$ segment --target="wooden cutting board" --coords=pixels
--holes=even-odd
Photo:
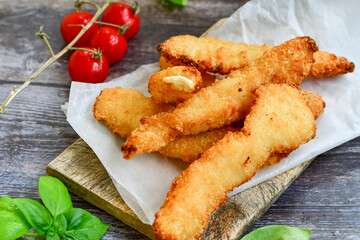
[[[143,223],[139,219],[125,203],[117,191],[112,181],[100,161],[92,150],[82,139],[79,139],[46,166],[46,171],[48,175],[56,177],[65,183],[69,190],[87,201],[112,215],[131,227],[137,230],[154,240],[154,235],[151,226]],[[203,239],[239,239],[261,216],[306,168],[313,159],[275,177],[231,197],[228,200],[224,205],[212,214],[209,224],[203,235]],[[202,37],[219,27],[226,19],[222,19],[215,24],[202,35]]]

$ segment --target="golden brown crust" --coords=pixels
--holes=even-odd
[[[160,56],[159,63],[160,69],[162,70],[166,69],[170,67],[174,67],[176,65],[174,65],[163,56]],[[180,66],[182,65],[178,65],[176,66]]]
[[[130,89],[123,89],[119,87],[108,88],[101,91],[93,106],[93,112],[96,119],[100,121],[104,121],[106,125],[115,133],[126,138],[130,136],[130,133],[140,125],[140,119],[146,116],[150,116],[160,112],[168,111],[174,109],[171,106],[162,104],[157,104],[150,99],[146,97],[139,91]]]
[[[192,163],[182,174],[175,178],[163,206],[156,214],[153,226],[156,239],[200,239],[209,219],[211,213],[226,201],[228,192],[252,178],[270,156],[277,153],[289,153],[314,137],[316,128],[314,117],[300,91],[287,85],[268,84],[255,91],[258,97],[245,120],[244,128],[239,132],[230,132],[221,140],[216,143],[202,155],[200,159]]]
[[[254,91],[262,84],[271,82],[276,83],[286,83],[298,86],[303,78],[307,76],[313,63],[313,53],[318,50],[315,41],[308,37],[299,37],[288,41],[264,53],[262,57],[254,61],[250,66],[243,70],[234,71],[226,78],[200,90],[193,97],[178,105],[172,113],[152,116],[153,120],[140,125],[137,129],[133,131],[130,138],[123,144],[122,148],[125,158],[130,159],[136,154],[140,154],[146,152],[157,151],[169,142],[182,135],[196,135],[202,132],[228,125],[245,117],[255,97]]]
[[[338,57],[335,55],[327,52],[319,51],[314,54],[315,62],[309,74],[309,76],[315,77],[318,78],[326,78],[328,77],[341,75],[349,72],[353,72],[355,67],[354,63],[348,61],[346,58],[342,57]]]
[[[214,38],[198,38],[188,35],[177,36],[172,37],[158,46],[158,50],[162,55],[160,63],[164,68],[166,64],[177,65],[187,65],[197,67],[200,71],[219,72],[222,74],[228,74],[232,70],[241,69],[247,66],[253,61],[261,56],[267,50],[271,49],[271,47],[266,45],[260,46],[249,45],[242,43],[233,43]],[[308,76],[319,78],[324,78],[343,74],[354,71],[355,64],[346,59],[327,52],[319,51],[315,53],[315,62]]]
[[[301,92],[306,100],[307,103],[309,107],[313,113],[316,119],[322,114],[326,106],[326,104],[325,102],[320,95],[314,93],[310,91],[302,90]]]
[[[200,73],[197,69],[193,67],[179,66],[170,67],[163,70],[152,75],[149,80],[148,85],[148,91],[152,94],[152,98],[155,102],[159,104],[170,103],[178,103],[183,101],[193,96],[201,87],[203,82],[202,77]],[[174,84],[165,82],[164,78],[173,76],[181,76],[186,78],[190,80],[194,83],[193,89],[188,91],[179,89]]]
[[[235,43],[218,39],[217,38],[207,37],[198,38],[190,35],[181,35],[179,36],[172,37],[157,47],[158,52],[174,65],[184,65],[196,67],[199,71],[204,72],[208,71],[214,73],[227,74],[236,69],[240,69],[248,66],[250,62],[260,57],[264,52],[271,47],[265,45],[259,46],[250,45],[243,43]]]
[[[213,84],[216,80],[216,75],[205,72],[199,72],[201,73],[202,83],[201,88],[204,88],[209,86]],[[176,65],[174,65],[163,56],[161,56],[159,60],[160,69],[163,70],[167,69],[168,68],[174,67]],[[190,94],[182,95],[182,99],[181,99],[177,102],[181,102],[191,97],[195,92],[192,94]],[[177,66],[182,66],[181,62],[180,64],[179,62]],[[172,91],[172,89],[169,89],[169,91]],[[162,99],[160,102],[164,102]],[[160,96],[159,96],[160,98],[162,97]]]
[[[182,136],[170,142],[165,146],[158,151],[165,156],[177,158],[190,163],[200,158],[203,153],[208,149],[216,142],[221,139],[229,132],[233,132],[238,130],[240,130],[231,126],[226,126],[205,132],[196,135]]]

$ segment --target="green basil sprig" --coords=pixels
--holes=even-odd
[[[31,229],[31,225],[27,221],[25,217],[15,204],[13,200],[9,196],[0,197],[0,240],[16,239],[22,236],[26,233]]]
[[[34,237],[45,236],[47,240],[59,240],[62,238],[69,240],[75,239],[80,240],[98,240],[107,230],[110,225],[102,223],[99,219],[88,212],[82,209],[73,208],[72,202],[66,186],[59,180],[53,177],[47,176],[42,176],[39,180],[39,193],[42,201],[45,207],[38,202],[30,199],[22,198],[12,199],[6,196],[0,198],[0,240],[9,240],[16,239],[24,235]],[[28,232],[32,227],[37,233]]]
[[[242,238],[240,239],[243,240],[258,240],[262,239],[273,240],[309,240],[311,236],[311,231],[307,229],[300,228],[283,225],[269,225],[271,226],[262,227],[253,231]]]

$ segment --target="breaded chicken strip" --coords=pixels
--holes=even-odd
[[[127,139],[131,131],[135,130],[140,124],[139,118],[146,117],[157,113],[164,109],[164,105],[156,105],[151,98],[144,97],[139,97],[141,93],[136,90],[128,89],[124,89],[118,87],[112,88],[104,89],[96,99],[93,109],[95,118],[103,122],[115,133]],[[224,137],[228,131],[234,132],[240,129],[230,126],[226,126],[205,132],[196,135],[182,136],[170,142],[158,151],[163,155],[169,157],[177,158],[190,163],[196,160],[208,149],[216,142]],[[325,103],[319,95],[308,91],[302,91],[311,110],[316,118],[324,111]],[[278,154],[270,157],[265,166],[272,165],[281,161],[286,155]],[[137,102],[135,106],[133,105],[134,97]],[[122,114],[126,111],[126,115]],[[120,108],[121,112],[119,113]]]
[[[196,160],[200,158],[203,153],[208,149],[216,142],[223,138],[228,132],[234,132],[240,129],[230,126],[223,126],[223,127],[215,129],[195,135],[182,136],[170,142],[164,147],[162,147],[159,151],[162,155],[175,158],[178,158],[186,162],[191,163]]]
[[[123,137],[127,138],[133,130],[139,126],[140,119],[146,116],[150,116],[157,113],[169,111],[173,109],[172,106],[165,104],[157,104],[151,99],[144,96],[140,91],[129,89],[123,89],[119,87],[114,88],[108,88],[103,90],[97,98],[93,107],[93,112],[96,119],[102,121],[115,133]]]
[[[307,75],[313,63],[313,53],[317,51],[317,47],[313,39],[306,37],[299,37],[288,41],[264,53],[264,55],[256,60],[245,69],[234,71],[221,81],[217,81],[212,85],[197,92],[193,97],[178,105],[173,112],[156,115],[146,118],[141,119],[141,124],[137,129],[133,131],[129,139],[122,145],[122,149],[125,159],[131,159],[134,155],[153,151],[157,151],[171,141],[182,135],[195,135],[208,130],[218,128],[231,123],[245,118],[255,97],[254,91],[262,84],[273,82],[274,83],[286,83],[296,85],[300,84],[301,80]]]
[[[319,51],[314,54],[314,56],[315,62],[309,74],[309,76],[311,76],[317,78],[326,78],[328,77],[341,75],[349,72],[353,72],[355,67],[354,63],[348,61],[346,58],[342,57],[337,57],[336,55],[326,52]]]
[[[190,35],[182,35],[172,37],[159,45],[158,48],[159,53],[167,59],[160,61],[164,65],[166,60],[175,65],[185,65],[197,67],[201,71],[206,71],[215,73],[218,72],[221,74],[228,74],[232,70],[244,68],[257,58],[261,57],[264,51],[271,49],[273,47],[265,45],[258,46],[241,43],[234,43],[215,38],[209,37],[198,38]],[[318,51],[315,55],[315,63],[309,75],[318,78],[322,78],[340,75],[354,70],[354,63],[350,62],[345,57],[336,57],[335,55],[326,52]]]
[[[163,206],[156,214],[153,228],[157,239],[188,240],[201,238],[203,231],[206,227],[211,213],[227,200],[227,192],[251,179],[273,153],[289,153],[313,138],[316,131],[315,119],[300,91],[285,84],[270,84],[261,87],[255,92],[258,97],[245,120],[243,130],[235,133],[231,132],[205,152],[200,159],[194,162],[180,175],[174,179]]]
[[[243,43],[235,43],[211,37],[205,37],[199,38],[189,35],[181,35],[179,36],[172,37],[157,47],[158,52],[173,64],[176,65],[184,65],[196,67],[199,71],[204,72],[208,71],[213,73],[228,74],[230,71],[243,68],[249,65],[253,61],[258,58],[267,50],[272,47],[265,45],[260,46],[250,45]]]
[[[202,85],[202,78],[200,73],[197,69],[193,67],[179,66],[175,66],[163,70],[152,75],[149,80],[148,85],[148,90],[151,94],[154,101],[159,104],[166,103],[177,103],[189,98],[194,94],[199,91]]]

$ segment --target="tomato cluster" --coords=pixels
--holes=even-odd
[[[72,55],[69,60],[68,69],[71,79],[75,81],[94,83],[104,82],[109,72],[109,64],[113,64],[121,60],[127,52],[127,41],[135,36],[139,30],[140,20],[138,14],[138,4],[132,5],[124,1],[119,1],[119,3],[112,3],[104,12],[100,23],[103,23],[101,27],[96,23],[92,25],[74,45],[77,49]],[[88,12],[83,12],[79,11],[66,15],[62,21],[60,29],[64,40],[68,43],[72,42],[85,25],[95,16]],[[114,27],[115,24],[120,27]]]

